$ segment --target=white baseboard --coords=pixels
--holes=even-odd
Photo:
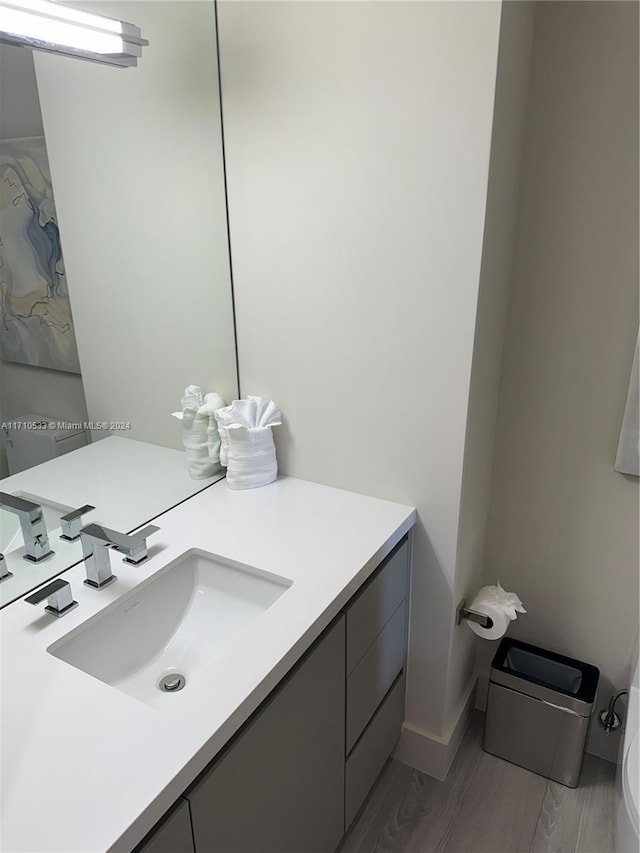
[[[394,758],[441,781],[445,780],[476,706],[475,691],[475,682],[470,688],[456,721],[447,737],[438,737],[409,723],[403,724],[399,743],[394,754]]]

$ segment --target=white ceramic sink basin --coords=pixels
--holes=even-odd
[[[20,528],[20,523],[18,515],[9,511],[1,510],[0,515],[0,552],[5,555],[24,546]],[[51,532],[60,528],[60,518],[72,510],[72,507],[50,501],[33,494],[22,491],[15,491],[10,493],[17,497],[39,504],[42,508],[48,534],[51,540]]]
[[[232,638],[248,624],[259,618],[292,584],[288,579],[218,558],[193,548],[110,606],[49,647],[47,651],[54,656],[148,704],[161,707],[172,701],[172,695],[182,688],[166,691],[160,685],[166,677],[172,685],[178,674],[183,675],[185,690],[215,658],[222,654]]]

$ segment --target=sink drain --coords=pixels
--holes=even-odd
[[[179,673],[171,673],[164,676],[160,681],[158,685],[159,689],[164,692],[176,692],[182,689],[186,683],[185,677]]]

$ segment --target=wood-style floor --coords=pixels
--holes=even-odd
[[[483,715],[476,712],[446,780],[441,782],[395,761],[388,763],[341,848],[340,853],[482,853],[613,853],[617,801],[615,789],[615,765],[590,755],[585,755],[578,789],[570,789],[483,752],[480,745]]]

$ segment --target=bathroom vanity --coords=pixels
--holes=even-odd
[[[79,606],[58,620],[19,600],[2,611],[3,789],[2,848],[13,851],[208,851],[333,852],[398,740],[404,709],[404,677],[412,508],[290,478],[261,489],[235,493],[219,482],[157,519],[160,531],[149,540],[150,559],[139,566],[122,565],[114,553],[112,563],[119,580],[99,591],[85,586],[82,563],[63,574]]]

